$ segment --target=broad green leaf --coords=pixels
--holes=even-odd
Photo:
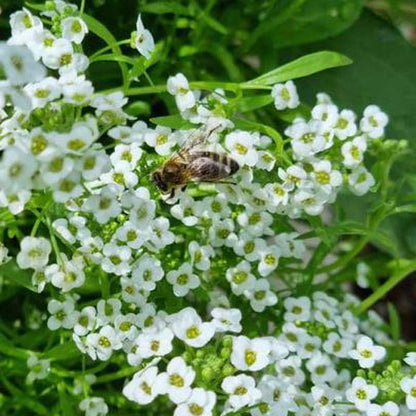
[[[282,2],[276,2],[276,6],[267,13],[260,24],[258,29],[254,32],[255,42],[250,42],[249,46],[258,52],[258,48],[261,47],[261,56],[264,56],[266,52],[284,48],[291,46],[314,42],[323,39],[339,34],[351,26],[360,15],[363,4],[363,0],[309,0],[305,1],[291,0],[285,3],[288,4],[284,10],[280,11]]]
[[[164,116],[151,118],[150,121],[155,124],[160,126],[167,127],[174,129],[188,129],[195,128],[196,126],[188,121],[184,120],[181,116],[180,114],[173,114],[175,115]]]
[[[258,95],[247,97],[245,97],[239,100],[237,106],[237,111],[243,112],[247,112],[255,110],[266,106],[272,103],[273,101],[271,94],[267,94],[263,95]]]
[[[249,84],[272,85],[276,83],[303,77],[331,68],[348,65],[352,63],[351,59],[339,53],[330,51],[321,51],[306,55],[273,70],[244,84]]]
[[[10,283],[15,285],[22,286],[32,291],[38,293],[32,283],[31,277],[33,272],[26,270],[20,269],[16,264],[15,260],[11,260],[6,263],[0,266],[0,277],[6,281]]]
[[[46,358],[55,361],[62,361],[69,360],[81,356],[81,352],[78,349],[73,341],[69,341],[64,344],[59,345],[47,351],[43,354],[43,358]]]

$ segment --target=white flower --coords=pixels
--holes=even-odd
[[[165,328],[160,331],[147,333],[143,333],[138,336],[135,342],[137,346],[137,352],[142,358],[146,359],[155,356],[163,356],[169,354],[173,348],[172,343],[174,336],[173,332],[169,328]]]
[[[344,109],[339,113],[337,121],[333,129],[334,135],[340,139],[340,140],[344,140],[355,135],[357,133],[356,116],[352,110]]]
[[[229,394],[228,403],[232,408],[236,410],[241,408],[245,406],[249,406],[254,404],[261,398],[261,394],[260,390],[256,388],[255,378],[251,377],[244,374],[241,374],[237,376],[229,376],[224,379],[221,384],[222,390],[228,394]]]
[[[213,247],[220,247],[224,245],[228,247],[232,247],[237,240],[237,235],[233,232],[235,228],[234,223],[232,219],[225,219],[223,220],[215,221],[209,229],[209,234],[210,242]]]
[[[106,172],[101,175],[100,180],[105,184],[113,184],[120,191],[126,188],[133,188],[137,185],[138,181],[138,177],[131,169],[130,164],[126,161],[120,161],[108,172]]]
[[[160,393],[160,389],[161,385],[158,379],[158,370],[156,366],[151,366],[145,368],[134,375],[132,380],[128,384],[124,386],[123,390],[123,394],[128,399],[137,403],[141,405],[145,405],[151,403]]]
[[[81,44],[85,36],[88,32],[88,28],[85,22],[81,18],[77,17],[67,17],[61,21],[62,29],[62,35],[65,39],[77,44]]]
[[[361,166],[353,170],[348,177],[348,181],[351,191],[355,194],[359,196],[363,195],[368,192],[368,191],[375,183],[374,177],[366,169],[366,168]]]
[[[30,199],[32,195],[30,191],[25,190],[21,190],[16,193],[5,194],[4,192],[0,191],[0,207],[7,207],[12,214],[16,215],[22,212],[25,206]]]
[[[113,152],[110,156],[111,161],[114,167],[121,161],[127,162],[132,170],[136,168],[138,162],[142,156],[143,152],[140,147],[139,143],[132,143],[130,144],[120,144],[116,145]]]
[[[104,245],[103,250],[104,257],[102,261],[101,266],[103,270],[109,273],[113,273],[119,275],[124,275],[130,272],[131,267],[129,264],[131,257],[131,249],[127,246],[119,246],[114,243],[108,243]]]
[[[238,222],[243,229],[250,234],[256,237],[260,237],[265,234],[269,234],[269,235],[273,233],[269,227],[273,221],[273,217],[269,213],[265,212],[260,212],[256,211],[251,208],[248,208],[240,214],[237,218]]]
[[[413,376],[413,378],[407,377],[401,380],[400,384],[401,388],[406,395],[406,404],[409,410],[416,410],[416,376]]]
[[[266,151],[258,151],[258,161],[256,167],[260,169],[263,169],[270,172],[274,168],[276,161],[275,157],[270,153]]]
[[[383,405],[371,404],[367,409],[367,416],[398,416],[399,414],[399,408],[397,404],[391,401],[389,401]]]
[[[282,380],[287,382],[293,385],[301,385],[305,380],[305,375],[301,367],[302,363],[301,358],[295,355],[292,355],[285,359],[278,360],[275,365],[276,371],[278,375]]]
[[[318,120],[322,122],[326,128],[333,128],[337,121],[338,117],[338,107],[331,103],[318,103],[312,108],[311,114],[313,119]]]
[[[225,194],[221,193],[213,197],[207,197],[202,200],[201,209],[201,213],[209,218],[214,219],[220,219],[229,217],[231,211],[228,205],[228,200]]]
[[[254,145],[258,143],[258,137],[246,131],[235,131],[228,134],[225,139],[225,145],[230,152],[231,156],[235,161],[241,165],[255,166],[258,160],[258,154],[254,146]]]
[[[233,293],[237,295],[241,295],[247,290],[249,291],[253,289],[255,284],[256,279],[251,272],[251,266],[249,262],[243,260],[234,267],[230,268],[226,271],[226,279],[230,282]]]
[[[363,411],[367,410],[372,400],[376,397],[378,393],[378,389],[375,385],[367,384],[366,380],[360,377],[355,377],[352,382],[352,386],[345,392],[346,397],[348,401],[354,404],[357,409]]]
[[[258,338],[250,339],[244,336],[233,337],[232,353],[231,356],[231,362],[236,369],[243,371],[257,371],[266,367],[270,362],[269,356],[271,349],[271,343],[266,339]]]
[[[37,238],[35,237],[31,237],[25,236],[20,243],[20,250],[16,258],[17,263],[20,268],[24,269],[31,268],[36,270],[40,270],[48,264],[49,255],[51,252],[51,246],[50,241],[42,237]]]
[[[52,225],[54,229],[60,236],[71,244],[74,244],[77,240],[81,241],[91,236],[91,231],[87,228],[86,223],[87,221],[85,217],[73,215],[68,218],[69,219],[61,218],[53,221]]]
[[[116,198],[117,198],[115,187],[108,185],[100,189],[98,194],[93,194],[86,200],[84,204],[84,208],[88,211],[92,212],[97,222],[101,224],[107,223],[110,219],[119,215],[121,211],[120,206]]]
[[[40,359],[33,355],[31,355],[27,361],[27,366],[30,371],[29,372],[26,378],[27,382],[31,384],[38,379],[43,379],[47,377],[50,369],[50,360],[46,359]]]
[[[211,310],[211,315],[213,318],[212,322],[215,326],[217,332],[235,332],[239,333],[243,329],[240,323],[242,316],[241,311],[235,308],[231,309],[226,309],[218,307]]]
[[[82,400],[79,405],[80,410],[85,412],[85,416],[103,416],[107,414],[109,409],[103,398],[99,397],[89,397]]]
[[[341,148],[341,152],[344,158],[343,162],[346,167],[351,168],[357,167],[363,160],[364,154],[367,148],[366,140],[364,136],[356,136],[352,141],[348,141],[343,144]]]
[[[274,85],[271,94],[274,99],[274,103],[277,110],[283,110],[288,108],[292,109],[297,107],[300,103],[299,98],[295,84],[291,80],[284,83]]]
[[[170,224],[168,219],[164,217],[157,217],[151,224],[151,232],[148,239],[148,243],[146,245],[150,250],[155,251],[159,250],[161,248],[173,243],[175,237],[173,233],[169,231]]]
[[[247,260],[251,262],[259,260],[261,257],[261,253],[266,250],[266,244],[264,240],[253,236],[244,231],[239,234],[238,240],[235,241],[233,247],[234,251],[237,255],[242,256]]]
[[[312,163],[313,169],[312,176],[315,181],[321,190],[329,194],[333,188],[339,187],[342,183],[342,176],[340,172],[332,169],[331,161],[326,160],[322,160],[318,162]]]
[[[10,15],[10,25],[12,34],[12,38],[9,40],[14,44],[24,44],[28,43],[31,37],[35,36],[36,33],[42,31],[43,25],[41,20],[38,16],[33,16],[31,12],[25,8]]]
[[[87,335],[86,342],[88,349],[88,353],[93,360],[97,358],[103,361],[107,360],[111,357],[113,350],[121,349],[122,344],[113,327],[106,325],[100,329],[99,333],[91,333]]]
[[[214,392],[202,389],[203,388],[194,388],[185,403],[179,404],[174,413],[173,416],[212,416],[214,407],[216,403],[216,396]]]
[[[204,271],[208,270],[210,266],[211,262],[210,261],[210,257],[213,257],[215,253],[212,247],[208,245],[200,246],[196,241],[192,241],[189,243],[188,250],[191,258],[191,262],[193,266],[199,270]]]
[[[284,300],[284,306],[286,310],[285,315],[284,313],[284,318],[286,322],[304,321],[308,321],[310,319],[311,311],[311,302],[309,298],[304,296],[297,298],[289,297]]]
[[[73,329],[75,334],[79,336],[84,336],[94,329],[96,322],[96,309],[92,306],[86,306],[80,311]]]
[[[215,334],[215,325],[211,322],[204,322],[193,308],[187,307],[174,315],[171,327],[176,337],[180,339],[190,346],[196,348],[202,347],[210,341]]]
[[[277,268],[280,256],[280,250],[277,246],[270,245],[266,249],[262,251],[260,261],[258,267],[258,271],[261,276],[264,277],[268,275]]]
[[[22,189],[31,189],[32,177],[36,170],[37,165],[33,156],[24,152],[15,146],[9,146],[3,153],[1,162],[0,163],[0,186],[3,191],[16,192]]]
[[[243,293],[250,301],[250,305],[254,311],[259,312],[263,312],[266,307],[272,306],[276,304],[278,300],[276,295],[270,290],[270,284],[268,280],[264,279],[257,279],[252,290],[247,290]]]
[[[327,339],[323,344],[323,348],[327,353],[332,354],[338,357],[342,358],[346,358],[349,356],[349,352],[353,347],[353,340],[346,338],[342,338],[335,332],[330,332]]]
[[[146,254],[140,258],[138,262],[134,267],[132,274],[133,280],[135,284],[147,291],[153,291],[156,287],[156,282],[160,281],[164,277],[164,272],[161,266],[161,262],[154,257]]]
[[[311,379],[314,384],[318,384],[327,382],[331,381],[335,379],[337,374],[335,370],[334,365],[329,356],[320,352],[318,352],[307,361],[306,367],[311,374]]]
[[[381,360],[385,357],[386,353],[386,349],[383,347],[374,345],[373,341],[367,336],[361,336],[357,342],[356,349],[352,350],[349,354],[352,359],[358,360],[359,366],[362,368],[370,368],[374,366],[376,362]]]
[[[136,32],[133,32],[132,37],[132,43],[137,50],[142,55],[146,58],[149,59],[155,47],[154,40],[152,35],[149,30],[145,29],[141,20],[141,15],[139,14],[137,19],[136,26]]]
[[[416,352],[408,352],[404,360],[406,364],[407,364],[411,367],[416,367]]]
[[[199,204],[191,197],[185,195],[180,198],[179,203],[175,204],[171,209],[172,216],[180,220],[187,226],[193,226],[197,224],[199,215]]]
[[[167,89],[170,94],[175,96],[176,105],[181,112],[189,109],[195,106],[196,102],[195,97],[192,91],[190,90],[188,81],[182,73],[179,73],[174,76],[169,77],[167,83]]]
[[[167,273],[166,277],[167,281],[173,285],[173,290],[176,296],[181,297],[186,296],[190,290],[195,289],[200,286],[200,280],[198,276],[192,273],[193,271],[191,263],[183,263],[177,270],[173,270]]]
[[[52,299],[48,304],[48,312],[52,315],[48,318],[47,325],[50,330],[54,331],[62,327],[63,328],[68,329],[73,328],[76,321],[77,316],[74,312],[74,301],[66,300],[62,302]]]
[[[384,135],[384,129],[388,123],[389,120],[387,115],[381,111],[379,107],[375,105],[369,105],[364,111],[364,115],[360,122],[360,126],[361,130],[365,133],[371,138],[378,138]]]
[[[57,99],[61,96],[61,88],[57,79],[52,77],[47,77],[36,83],[27,84],[24,89],[31,99],[33,108],[44,107],[48,103]]]
[[[45,68],[39,63],[35,61],[31,52],[25,46],[14,46],[8,45],[4,42],[0,42],[0,63],[8,84],[14,85],[24,85],[28,83],[41,81],[45,76],[46,72]]]
[[[120,313],[121,308],[121,304],[120,300],[113,298],[104,300],[104,299],[99,300],[97,304],[97,321],[99,325],[103,325],[114,322],[116,318]]]
[[[195,372],[189,365],[188,367],[182,357],[174,357],[169,363],[166,369],[166,372],[159,375],[157,381],[162,394],[167,394],[172,402],[178,404],[187,400],[190,396],[192,392],[191,385],[195,378]]]
[[[45,272],[48,281],[49,281],[56,287],[62,290],[63,293],[75,288],[82,286],[85,280],[85,275],[84,270],[85,264],[83,258],[80,256],[74,256],[69,262],[64,254],[61,254],[62,261],[63,263],[61,267],[57,264],[54,264],[46,267]]]

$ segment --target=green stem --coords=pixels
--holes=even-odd
[[[80,10],[80,14],[82,15],[85,9],[85,5],[86,1],[85,0],[81,0]]]
[[[124,39],[110,45],[108,45],[97,51],[92,55],[88,58],[91,60],[93,60],[98,56],[114,48],[114,46],[118,46],[128,44],[130,44],[130,39]]]
[[[379,300],[383,297],[394,287],[399,283],[411,273],[416,271],[416,261],[411,261],[404,259],[398,261],[401,267],[397,268],[390,278],[371,295],[361,302],[360,306],[355,310],[355,314],[358,315],[364,312],[368,309]],[[395,259],[394,262],[398,262]]]
[[[60,252],[51,222],[50,218],[47,215],[46,219],[46,223],[50,234],[52,247],[54,251],[56,257],[59,264],[60,265],[64,264],[63,263]]]

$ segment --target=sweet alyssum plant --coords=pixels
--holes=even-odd
[[[328,95],[320,93],[313,109],[301,104],[293,79],[330,67],[347,64],[349,59],[327,51],[303,57],[246,83],[189,81],[182,72],[168,78],[166,84],[153,86],[147,71],[159,49],[139,16],[130,43],[135,53],[124,56],[115,43],[89,57],[83,53],[82,42],[89,31],[109,40],[107,29],[73,5],[57,0],[39,8],[39,16],[24,8],[10,16],[11,38],[0,46],[0,141],[2,152],[0,166],[0,197],[3,241],[0,270],[5,290],[19,283],[33,292],[41,307],[33,307],[19,329],[0,327],[1,404],[5,412],[18,408],[19,414],[64,415],[172,414],[176,416],[243,415],[347,415],[392,416],[412,414],[416,411],[416,353],[409,352],[393,338],[380,317],[367,309],[396,283],[416,268],[416,263],[398,259],[390,264],[392,277],[364,302],[340,288],[346,281],[355,279],[367,286],[372,269],[355,259],[384,218],[406,208],[396,207],[390,198],[388,175],[392,162],[406,145],[383,138],[388,118],[376,105],[369,105],[360,118],[349,109],[339,109]],[[202,132],[215,129],[205,147],[227,152],[241,167],[228,183],[192,184],[165,201],[149,177],[198,129]],[[358,196],[376,192],[382,202],[370,213],[367,225],[326,219],[340,192]],[[175,98],[178,113],[153,119],[153,125],[130,115],[124,110],[129,96],[166,92]],[[89,61],[112,59],[120,63],[124,85],[111,91],[97,91],[87,76]],[[281,131],[253,120],[250,114],[271,102],[286,125]],[[47,326],[47,338],[36,341],[33,349],[25,347],[24,335],[15,336],[15,331],[36,330]],[[345,252],[340,244],[345,234],[361,235]],[[150,86],[131,87],[136,78],[149,78]]]

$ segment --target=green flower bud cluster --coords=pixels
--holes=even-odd
[[[313,336],[317,336],[321,338],[322,340],[326,340],[331,330],[326,327],[323,323],[315,322],[301,322],[297,321],[295,322],[296,326],[297,326],[305,329],[309,335]]]
[[[198,375],[197,379],[202,381],[205,386],[210,389],[214,389],[214,386],[220,385],[223,379],[228,376],[233,375],[236,370],[230,362],[230,358],[232,349],[232,338],[227,336],[222,341],[218,347],[210,346],[204,347],[198,350],[195,355],[194,355],[188,351],[183,354],[182,355],[186,362],[190,364],[194,368]]]
[[[403,378],[408,376],[408,374],[404,373],[400,361],[394,360],[380,373],[373,370],[366,371],[358,369],[357,376],[362,377],[367,379],[369,383],[377,386],[379,390],[379,397],[381,402],[390,401],[397,403],[401,402],[405,396],[400,386],[400,383]]]

